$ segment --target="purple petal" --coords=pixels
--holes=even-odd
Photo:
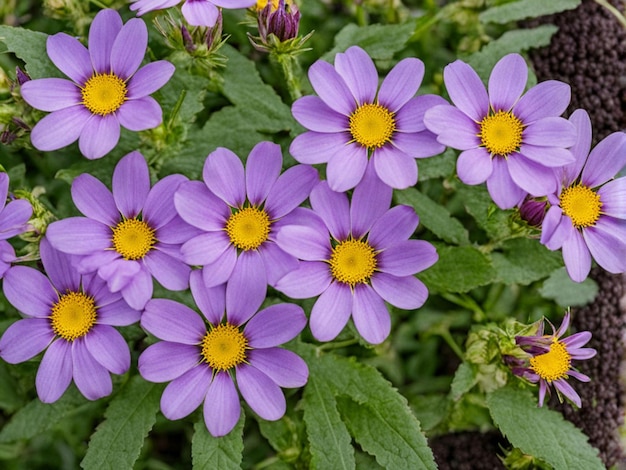
[[[58,400],[63,394],[68,387],[72,379],[73,367],[73,363],[71,351],[71,343],[61,339],[59,339],[50,344],[42,359],[37,373],[35,382],[38,396],[43,403],[52,403]]]
[[[539,383],[539,399],[538,401],[539,407],[542,407],[543,405],[546,393],[548,390],[545,380],[540,380]]]
[[[112,181],[113,196],[115,200],[116,205],[121,213],[127,218],[135,218],[142,210],[150,190],[150,177],[147,162],[140,152],[135,151],[128,154],[119,161],[114,170]]]
[[[76,141],[79,137],[87,122],[91,119],[92,115],[82,104],[52,112],[40,120],[31,131],[31,141],[34,147],[42,151],[51,151],[59,149],[69,145]]]
[[[328,228],[332,236],[337,240],[345,240],[348,236],[350,232],[350,219],[348,198],[345,194],[333,191],[325,181],[321,181],[312,191],[310,195],[310,202],[313,209],[322,219]]]
[[[184,221],[179,215],[175,215],[174,218],[169,221],[164,225],[158,226],[155,236],[158,241],[158,245],[156,245],[160,251],[166,252],[175,257],[182,257],[181,250],[181,244],[183,244],[192,238],[202,233],[200,229],[193,226]],[[167,214],[157,214],[159,223],[163,221],[159,219]]]
[[[142,214],[142,218],[149,226],[157,231],[177,217],[177,212],[174,203],[174,194],[183,182],[188,182],[187,178],[179,174],[171,174],[157,181],[149,192],[143,207]]]
[[[591,152],[581,175],[581,183],[589,187],[594,187],[604,183],[615,176],[626,164],[626,135],[622,132],[617,132],[608,136],[599,143]]]
[[[124,299],[133,309],[142,310],[153,295],[153,283],[151,274],[143,265],[140,270],[134,275],[126,285],[122,287],[120,291]]]
[[[540,197],[555,192],[557,185],[557,181],[553,173],[543,166],[529,159],[524,158],[521,154],[513,153],[507,158],[507,162],[510,176],[517,186],[534,196]]]
[[[238,259],[236,249],[232,248],[224,251],[213,263],[205,265],[202,270],[204,283],[208,287],[213,287],[227,282],[231,275]]]
[[[292,211],[306,200],[314,186],[319,182],[319,176],[317,170],[310,166],[306,165],[295,165],[284,172],[276,181],[269,191],[264,207],[269,216],[273,220],[283,217]]]
[[[395,113],[395,119],[396,128],[399,133],[411,133],[420,132],[426,129],[424,122],[424,118],[427,111],[431,108],[438,105],[449,105],[447,101],[438,95],[426,94],[428,95],[420,95],[411,99]]]
[[[236,368],[236,378],[238,387],[242,396],[250,407],[262,418],[271,421],[279,419],[283,416],[286,410],[286,402],[282,391],[279,386],[260,370],[246,364],[242,364]]]
[[[377,273],[371,277],[371,284],[376,293],[387,302],[396,307],[408,310],[416,309],[422,306],[428,297],[428,290],[422,282],[413,276],[399,277],[383,273]]]
[[[567,185],[573,182],[580,174],[589,154],[592,140],[592,127],[589,115],[585,109],[576,109],[568,119],[576,128],[577,139],[575,143],[570,149],[575,158],[575,162],[562,168],[563,174],[562,182]]]
[[[184,243],[181,248],[181,254],[186,263],[193,265],[203,266],[215,262],[224,252],[235,249],[231,247],[229,238],[225,231],[221,232],[211,232],[200,234]]]
[[[382,298],[368,285],[364,284],[357,284],[354,289],[352,316],[355,326],[361,336],[367,341],[372,344],[379,344],[387,338],[390,332],[391,326],[391,321],[389,313]]]
[[[609,182],[601,187],[597,192],[602,203],[602,213],[613,218],[626,219],[626,177],[622,177]]]
[[[156,100],[150,96],[146,96],[141,98],[128,100],[117,110],[116,115],[121,125],[126,128],[132,131],[141,131],[154,128],[158,126],[162,123],[162,111],[160,106]]]
[[[212,369],[205,364],[200,364],[175,379],[166,387],[162,395],[161,402],[161,409],[163,413],[168,419],[173,420],[179,419],[188,415],[198,408],[205,398],[211,381],[211,377]]]
[[[55,336],[48,319],[38,318],[29,318],[19,320],[9,326],[0,339],[0,356],[5,361],[11,364],[17,364],[31,359],[35,356],[40,353],[51,343]]]
[[[320,98],[316,96],[304,96],[293,103],[291,110],[294,117],[302,126],[311,131],[327,134],[340,133],[349,129],[349,120],[347,116],[339,113],[332,109]]]
[[[189,277],[191,269],[188,265],[177,259],[156,249],[151,251],[145,256],[144,261],[148,269],[154,278],[164,287],[169,290],[178,291],[188,288],[189,284]]]
[[[114,374],[124,374],[130,368],[130,352],[127,343],[120,333],[114,328],[108,325],[95,325],[91,330],[84,338],[84,342],[86,347],[89,352],[98,363]]]
[[[378,269],[383,272],[401,277],[415,274],[424,270],[431,266],[438,260],[438,256],[435,247],[428,242],[421,240],[408,240],[397,243],[378,254]]]
[[[576,392],[566,380],[562,379],[558,379],[553,382],[554,387],[566,397],[573,402],[579,409],[582,405],[580,396]]]
[[[7,239],[20,234],[26,230],[26,225],[33,213],[33,209],[30,203],[24,199],[18,199],[10,202],[3,208],[5,209],[0,208],[0,239]]]
[[[575,350],[569,351],[570,355],[573,360],[584,360],[589,359],[593,357],[597,354],[596,350],[592,348],[580,348]]]
[[[292,298],[297,299],[304,299],[316,296],[325,291],[332,281],[327,263],[321,262],[301,262],[298,269],[287,274],[276,283],[275,288]]]
[[[87,158],[91,160],[101,158],[112,150],[118,143],[120,136],[120,124],[117,117],[112,114],[105,116],[99,116],[95,115],[89,120],[85,124],[79,138],[79,148],[82,154]]]
[[[110,291],[115,293],[119,292],[131,282],[142,270],[141,264],[139,262],[132,260],[126,260],[120,257],[108,260],[106,255],[101,258],[110,262],[100,265],[97,269],[98,275],[107,282],[108,287]],[[114,253],[111,251],[106,251],[105,253]]]
[[[72,82],[65,79],[53,78],[31,80],[26,82],[19,88],[24,99],[30,106],[43,111],[55,111],[77,105],[82,102],[82,97],[79,88]]]
[[[589,273],[591,268],[591,255],[583,238],[578,232],[575,232],[575,236],[570,237],[564,241],[562,249],[563,256],[567,271],[571,279],[576,282],[581,282],[585,280]]]
[[[3,282],[3,292],[5,297],[17,310],[25,315],[42,318],[46,318],[50,316],[53,304],[58,301],[58,295],[53,287],[47,277],[40,272],[32,268],[23,266],[14,266],[6,272]]]
[[[489,108],[489,102],[486,89],[477,73],[473,70],[471,66],[464,62],[458,60],[446,66],[443,73],[445,85],[452,102],[465,114],[475,121],[479,123],[488,112]]]
[[[195,1],[185,1],[181,9],[183,16],[188,23],[193,26],[200,26],[213,27],[216,23],[219,13],[219,11],[213,3],[209,1]]]
[[[167,61],[163,60],[159,60],[147,64],[139,69],[131,78],[128,83],[127,95],[127,99],[132,100],[145,97],[153,93],[158,90],[168,82],[174,73],[175,69],[174,65]]]
[[[480,146],[481,142],[478,136],[479,129],[479,125],[460,110],[451,105],[438,105],[429,109],[424,116],[424,122],[428,130],[436,134],[439,142],[445,145],[461,150],[471,149]]]
[[[279,145],[271,142],[259,142],[251,151],[246,162],[245,175],[245,181],[247,197],[250,203],[254,206],[260,206],[265,200],[280,174],[282,167],[282,153]]]
[[[572,352],[573,349],[578,349],[585,345],[592,337],[592,333],[588,331],[583,331],[578,333],[577,333],[570,336],[561,340],[567,347],[568,351]]]
[[[312,87],[319,96],[330,108],[339,113],[348,116],[357,108],[351,92],[344,80],[330,64],[322,60],[318,60],[309,68],[308,75]]]
[[[225,283],[208,289],[204,284],[202,272],[198,270],[194,270],[191,274],[190,279],[190,286],[192,295],[196,304],[207,320],[213,325],[219,324],[224,316],[225,310]]]
[[[372,226],[389,208],[391,203],[393,191],[391,187],[385,184],[378,176],[372,164],[370,163],[363,178],[353,191],[350,210],[351,230],[353,238],[361,238],[369,231]]]
[[[147,28],[143,20],[133,18],[123,26],[115,39],[111,49],[111,67],[114,74],[124,80],[128,80],[137,70],[143,59],[146,50],[148,39],[148,33]]]
[[[329,134],[310,131],[299,135],[292,141],[289,151],[298,162],[305,164],[319,164],[328,162],[330,157],[351,141],[351,135],[347,132]]]
[[[248,343],[251,348],[269,348],[277,346],[287,342],[294,338],[302,331],[306,324],[307,320],[303,310],[299,305],[285,303],[283,304],[275,304],[260,311],[247,323],[244,329],[244,336],[248,339]]]
[[[313,336],[319,341],[331,341],[338,335],[348,322],[353,308],[353,300],[351,290],[349,286],[338,282],[332,282],[329,286],[320,296],[314,305],[311,312],[309,324]]]
[[[386,145],[375,150],[372,158],[377,174],[384,183],[395,189],[404,189],[413,186],[417,183],[417,165],[414,159],[402,151],[391,146]]]
[[[280,348],[269,348],[265,349],[250,350],[247,356],[248,363],[252,366],[258,369],[266,375],[280,387],[293,388],[304,386],[308,379],[309,372],[305,361],[299,356],[291,351]]]
[[[263,259],[267,278],[267,283],[273,286],[286,274],[298,268],[299,264],[297,259],[293,256],[284,251],[274,242],[266,242],[258,249]]]
[[[200,344],[207,331],[204,323],[199,315],[188,307],[177,302],[167,299],[152,299],[147,304],[141,318],[141,326],[150,333],[160,339],[167,341],[191,345],[195,345]]]
[[[56,290],[62,293],[69,291],[79,291],[81,287],[81,277],[72,264],[72,257],[55,249],[50,245],[48,240],[45,237],[41,239],[40,248],[41,259],[46,273]]]
[[[80,392],[89,400],[95,400],[111,394],[112,390],[112,381],[109,373],[106,368],[96,361],[87,348],[83,338],[79,338],[72,343],[73,379]]]
[[[255,4],[255,0],[211,0],[212,3],[219,7],[230,9],[247,8]]]
[[[524,190],[518,187],[512,179],[508,170],[507,163],[505,159],[501,157],[492,158],[493,170],[491,175],[487,180],[487,189],[494,202],[502,209],[507,209],[512,208],[519,204],[527,194]]]
[[[210,190],[221,199],[232,207],[242,207],[246,198],[245,189],[245,177],[243,164],[236,154],[225,148],[220,147],[210,154],[206,159],[203,170],[203,179]]]
[[[386,76],[381,85],[378,95],[378,101],[385,107],[392,112],[396,112],[400,109],[416,94],[424,76],[424,65],[422,61],[416,58],[406,58],[397,63]]]
[[[527,91],[513,108],[513,114],[525,124],[531,123],[542,118],[553,116],[559,116],[563,114],[570,102],[571,94],[571,90],[568,84],[555,80],[549,80],[540,83]]]
[[[181,184],[174,196],[174,202],[177,212],[187,223],[206,231],[214,231],[223,230],[227,220],[231,214],[229,207],[220,199],[212,193],[204,183],[197,181],[190,181]]]
[[[119,222],[120,216],[111,193],[107,187],[102,182],[91,175],[84,173],[73,180],[71,190],[72,198],[79,211],[87,217],[95,220],[105,225],[114,226]]]
[[[198,346],[163,341],[148,346],[143,352],[138,359],[138,366],[141,376],[148,381],[159,383],[171,381],[179,377],[197,365],[198,365],[201,359],[201,354]]]
[[[418,225],[419,219],[412,207],[404,205],[400,205],[392,208],[385,212],[376,222],[372,227],[368,239],[368,244],[378,250],[385,248],[399,242],[407,240],[414,232]]]
[[[234,385],[233,381],[227,372],[219,372],[214,376],[213,380],[209,386],[204,403],[204,418],[208,431],[215,437],[225,436],[234,428],[240,417],[241,411],[241,407],[238,394]]]
[[[576,127],[569,121],[560,117],[547,117],[538,120],[530,124],[524,129],[522,138],[524,143],[532,145],[554,147],[570,147],[576,143]]]
[[[140,320],[141,312],[131,308],[121,297],[119,300],[110,304],[103,306],[99,305],[98,316],[98,323],[113,326],[128,326]]]
[[[484,183],[491,175],[493,171],[493,164],[491,155],[482,147],[465,150],[461,153],[457,160],[457,173],[461,181],[468,185],[475,185]]]
[[[488,88],[491,107],[496,112],[502,110],[506,111],[510,110],[520,97],[524,91],[528,76],[528,68],[524,60],[521,55],[514,53],[505,56],[494,66],[489,79]]]
[[[626,234],[626,225],[621,221],[613,223],[609,222],[610,218],[606,217],[594,226],[583,230],[582,234],[586,245],[594,260],[602,267],[606,270],[614,274],[626,272],[626,239],[623,238]]]
[[[263,260],[258,252],[252,250],[241,252],[228,282],[226,290],[226,309],[228,322],[235,325],[239,326],[246,322],[258,309],[265,298],[267,290],[267,282]]]
[[[570,370],[566,373],[570,376],[573,377],[582,382],[590,382],[591,378],[586,375],[574,370]]]
[[[334,62],[336,70],[343,79],[359,105],[365,103],[372,103],[376,95],[376,91],[378,86],[378,73],[372,60],[366,52],[361,48],[357,46],[352,46],[343,53],[338,53],[335,58]]]
[[[394,135],[392,145],[408,155],[412,158],[425,158],[440,154],[446,149],[446,146],[439,142],[435,134],[427,130],[423,130],[423,131],[411,133],[404,133],[398,132]]]
[[[63,33],[58,33],[48,37],[46,43],[48,55],[51,61],[66,75],[76,83],[82,86],[92,75],[93,71],[88,50],[75,38]]]
[[[111,69],[111,62],[110,60],[113,43],[122,28],[123,24],[122,20],[119,14],[116,10],[108,9],[100,11],[95,17],[90,27],[88,44],[92,65],[95,71],[100,74],[110,73]]]
[[[308,225],[285,225],[278,230],[276,236],[276,242],[281,249],[301,260],[312,261],[327,260],[331,253],[330,238],[327,227],[320,221],[321,227],[316,227]]]
[[[367,149],[355,143],[345,147],[338,152],[332,155],[328,161],[326,172],[329,186],[333,191],[340,192],[344,192],[355,187],[361,180],[368,164]]]
[[[548,167],[557,168],[573,163],[573,154],[567,149],[555,147],[543,147],[523,143],[520,147],[520,153],[529,159],[534,161],[537,163]]]

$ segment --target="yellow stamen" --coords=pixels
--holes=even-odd
[[[115,250],[127,260],[135,260],[142,259],[153,247],[156,242],[155,231],[144,221],[135,218],[131,219],[123,219],[113,230],[112,242]]]
[[[96,322],[96,306],[93,298],[79,292],[69,292],[61,295],[59,300],[53,305],[50,317],[53,331],[59,336],[68,341],[72,341],[87,334]]]
[[[225,371],[246,361],[247,340],[241,331],[233,325],[228,323],[221,324],[214,328],[205,335],[201,344],[201,354],[210,367],[218,371]]]
[[[550,346],[550,350],[546,353],[530,358],[530,365],[534,372],[541,378],[549,382],[559,379],[567,377],[567,373],[570,369],[571,357],[564,343],[556,340],[554,340]]]
[[[257,248],[268,239],[270,230],[271,222],[266,211],[255,207],[247,207],[233,213],[229,218],[226,224],[226,231],[233,245],[242,250],[252,250]]]
[[[88,79],[81,91],[82,95],[83,103],[88,110],[95,114],[104,116],[117,111],[126,100],[127,88],[126,84],[122,79],[111,73],[112,74],[95,74]]]
[[[391,138],[396,129],[394,114],[386,108],[378,104],[363,104],[356,109],[350,116],[349,121],[349,128],[354,141],[369,149],[378,148],[391,141]]]
[[[519,119],[510,112],[498,111],[497,113],[486,116],[480,123],[480,131],[478,135],[481,140],[481,144],[493,155],[507,156],[511,153],[519,149],[522,141],[523,124]]]
[[[570,217],[575,228],[583,228],[593,226],[597,221],[601,214],[602,203],[600,199],[600,195],[588,187],[581,184],[564,189],[560,196],[560,206],[564,214]]]
[[[353,286],[359,283],[367,283],[373,274],[377,265],[376,254],[373,248],[366,242],[360,240],[348,239],[335,246],[329,261],[332,277],[338,281]]]

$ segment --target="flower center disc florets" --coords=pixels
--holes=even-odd
[[[112,74],[96,74],[88,79],[81,91],[82,95],[83,103],[88,110],[95,114],[104,116],[117,111],[126,100],[127,88],[126,84],[122,79],[111,73]]]
[[[72,341],[87,334],[96,322],[96,308],[94,299],[80,292],[69,292],[60,296],[62,297],[53,305],[50,317],[53,330],[57,335],[68,341]]]
[[[205,335],[201,344],[201,353],[204,359],[212,369],[225,371],[242,363],[246,360],[246,356],[245,352],[247,348],[248,342],[246,338],[243,334],[236,326],[227,323],[221,324],[214,328]]]
[[[519,149],[522,141],[523,124],[519,119],[510,112],[503,111],[501,110],[494,114],[489,114],[479,123],[480,129],[478,136],[481,140],[481,144],[493,155],[507,156],[511,153]]]
[[[367,283],[375,271],[377,264],[376,254],[374,249],[366,242],[360,240],[348,239],[335,246],[329,261],[332,277],[338,281],[353,286],[359,283]]]
[[[534,372],[541,378],[549,382],[566,377],[570,367],[571,361],[571,357],[564,343],[556,340],[554,340],[550,346],[550,350],[546,353],[530,358],[530,365]]]
[[[349,128],[352,136],[355,141],[365,147],[370,148],[381,147],[392,140],[391,138],[396,129],[394,114],[386,108],[378,104],[363,104],[356,109],[349,117]]]
[[[602,203],[599,195],[587,186],[577,185],[565,189],[560,196],[560,206],[564,213],[569,216],[573,224],[577,228],[583,228],[593,226],[599,218],[601,213]]]
[[[247,207],[233,213],[229,218],[226,224],[226,231],[233,245],[242,250],[251,250],[257,248],[268,239],[269,235],[271,222],[266,211],[255,207]]]
[[[132,219],[126,219],[120,222],[113,230],[112,242],[115,250],[127,260],[135,260],[142,259],[153,247],[156,241],[155,232],[146,222],[134,218]]]

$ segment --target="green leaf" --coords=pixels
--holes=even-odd
[[[243,454],[243,429],[245,418],[244,413],[242,408],[240,419],[234,429],[228,435],[221,437],[213,437],[208,431],[202,416],[194,425],[194,434],[192,440],[192,461],[194,470],[213,470],[217,469],[222,470],[240,470]]]
[[[418,168],[418,178],[420,182],[435,178],[444,178],[453,175],[455,172],[457,156],[458,153],[454,149],[448,148],[443,154],[428,158],[425,158],[417,160]]]
[[[479,20],[483,23],[493,23],[504,24],[529,18],[534,18],[576,8],[580,5],[581,0],[520,0],[518,1],[496,6],[488,9],[479,14]]]
[[[105,420],[100,424],[91,438],[87,452],[81,463],[82,468],[87,469],[132,468],[140,454],[145,438],[154,425],[159,407],[160,394],[163,387],[146,381],[138,375],[131,378],[125,385],[118,395],[113,398],[104,414]]]
[[[493,264],[497,272],[496,281],[508,284],[518,284],[527,285],[533,282],[547,277],[556,269],[562,266],[562,257],[559,252],[554,252],[549,250],[537,240],[525,238],[517,238],[504,242],[502,253],[493,252],[492,255]]]
[[[480,228],[484,230],[488,237],[492,240],[500,240],[510,238],[513,234],[510,219],[513,212],[500,210],[495,204],[484,185],[474,186],[464,185],[458,182],[453,185],[461,199],[467,213],[472,216]]]
[[[57,77],[66,78],[49,59],[46,49],[46,42],[48,35],[40,32],[4,25],[0,25],[0,41],[6,44],[9,52],[13,52],[19,58],[24,61],[26,71],[33,79],[51,77]]]
[[[456,370],[450,389],[450,396],[452,400],[457,401],[475,385],[478,381],[476,373],[470,364],[466,362],[462,362]]]
[[[589,278],[585,279],[582,283],[577,283],[571,280],[564,267],[554,271],[549,278],[545,280],[538,292],[545,298],[553,300],[562,307],[575,306],[583,306],[593,301],[598,293],[598,285],[593,279]]]
[[[18,383],[11,374],[5,362],[0,362],[0,408],[6,412],[11,413],[20,408],[24,403],[24,398],[20,395]]]
[[[546,407],[538,407],[536,398],[528,391],[506,386],[487,395],[487,405],[495,424],[515,447],[528,454],[543,460],[558,469],[579,470],[600,470],[605,468],[598,456],[598,451],[588,443],[588,437],[570,422],[565,420],[561,414]]]

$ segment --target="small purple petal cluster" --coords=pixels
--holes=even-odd
[[[297,37],[298,33],[300,18],[300,12],[296,4],[291,1],[279,0],[277,8],[274,8],[273,2],[269,1],[265,7],[258,13],[258,25],[259,35],[263,43],[267,44],[269,34],[273,34],[279,41],[283,42]]]
[[[26,231],[28,227],[28,222],[32,214],[32,207],[28,201],[21,199],[12,200],[7,204],[7,200],[9,193],[9,176],[5,173],[0,173],[0,280],[16,259],[16,255],[12,246],[7,240]]]
[[[213,27],[216,23],[220,12],[220,8],[234,9],[247,8],[256,4],[256,0],[186,0],[181,8],[182,13],[186,21],[193,26],[200,26]],[[149,12],[169,8],[178,5],[182,0],[130,0],[130,10],[137,11],[137,15],[142,15]]]

